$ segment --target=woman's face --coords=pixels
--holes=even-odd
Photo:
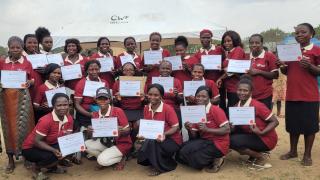
[[[105,109],[109,106],[110,102],[110,99],[105,97],[100,97],[96,99],[96,103],[98,104],[101,109]]]
[[[259,36],[254,36],[250,38],[249,43],[249,47],[251,51],[252,52],[254,53],[261,52],[263,48],[263,42],[262,44],[261,40]]]
[[[195,97],[197,105],[207,105],[209,103],[210,99],[207,91],[205,90],[201,90],[203,91],[199,91],[196,95]]]
[[[183,58],[186,54],[186,50],[188,50],[182,45],[176,45],[175,48],[176,55],[181,55]]]
[[[100,71],[100,67],[97,65],[99,64],[93,63],[89,65],[87,72],[90,79],[98,79]]]
[[[232,50],[234,47],[232,39],[230,36],[225,36],[224,40],[224,44],[223,45],[227,51]]]
[[[107,39],[103,39],[100,43],[99,48],[100,52],[104,53],[104,54],[108,53],[108,52],[110,49],[110,44],[108,40]]]
[[[28,38],[27,38],[25,46],[26,46],[26,51],[27,49],[28,53],[32,54],[36,54],[38,50],[38,42],[36,38],[34,37],[30,37]]]
[[[160,92],[157,88],[153,88],[149,89],[149,90],[147,95],[149,100],[149,101],[151,104],[152,105],[156,105],[160,103],[162,99]]]
[[[164,62],[166,63],[161,63],[161,65],[159,67],[159,71],[161,76],[164,77],[168,77],[171,75],[172,69],[172,65],[170,63]]]
[[[247,84],[239,84],[237,90],[237,94],[240,101],[244,101],[248,100],[251,96],[252,91],[250,86]]]
[[[127,39],[125,43],[125,47],[128,52],[134,52],[136,48],[136,42],[132,39]]]
[[[299,25],[299,26],[295,28],[295,38],[298,43],[303,44],[309,43],[311,38],[312,38],[312,34],[307,26],[301,25]]]
[[[71,43],[67,44],[67,51],[68,55],[76,55],[77,53],[77,45],[74,43]]]
[[[13,41],[9,46],[9,53],[12,58],[16,60],[20,59],[20,58],[22,54],[23,48],[19,42],[15,41]]]
[[[63,97],[58,97],[60,98],[57,98],[55,103],[53,107],[56,114],[61,117],[67,115],[69,110],[69,100],[68,102],[67,98]]]
[[[46,36],[48,37],[44,37],[41,44],[42,44],[43,49],[48,52],[50,52],[53,46],[53,40],[51,36]]]
[[[204,72],[203,68],[200,66],[194,66],[192,71],[191,73],[194,81],[195,80],[203,80]]]
[[[154,36],[153,34],[150,38],[150,46],[152,50],[159,50],[160,46],[161,38],[160,36],[155,34]]]
[[[56,69],[52,72],[51,72],[49,76],[49,80],[53,82],[58,82],[61,78],[61,70],[62,69],[58,68]]]
[[[200,40],[203,47],[205,48],[210,47],[210,46],[212,42],[212,37],[210,33],[202,33],[200,36]]]
[[[124,63],[123,70],[123,75],[126,76],[134,76],[135,74],[135,70],[134,66],[130,63],[126,63],[125,65]]]

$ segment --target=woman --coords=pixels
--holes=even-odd
[[[205,123],[192,124],[189,122],[184,123],[185,127],[188,131],[189,137],[189,141],[185,142],[176,157],[178,162],[192,167],[200,170],[205,168],[207,172],[218,172],[224,163],[224,156],[228,153],[229,145],[229,137],[230,129],[227,117],[226,116],[222,109],[217,106],[211,104],[210,100],[212,97],[212,93],[211,89],[205,86],[200,86],[197,90],[195,94],[196,100],[196,105],[205,105],[206,111],[207,122]]]
[[[285,63],[278,61],[277,64],[280,65],[281,72],[287,75],[286,109],[285,114],[286,126],[286,130],[290,135],[290,151],[279,158],[283,160],[287,160],[298,156],[297,147],[300,134],[304,135],[305,146],[303,158],[301,162],[302,166],[311,166],[312,162],[311,153],[315,135],[319,130],[319,95],[317,83],[317,77],[320,73],[319,60],[320,48],[311,43],[310,39],[315,35],[315,31],[310,23],[301,23],[295,29],[295,35],[296,41],[301,45],[303,58],[299,61]]]
[[[58,141],[58,137],[60,137],[72,133],[73,125],[73,121],[72,116],[68,114],[69,106],[69,98],[66,94],[58,93],[53,96],[52,101],[53,109],[52,113],[50,113],[42,117],[39,122],[33,130],[24,141],[22,153],[25,158],[29,161],[34,163],[32,170],[34,179],[47,179],[47,176],[41,172],[41,168],[45,168],[48,169],[48,172],[61,174],[66,172],[66,170],[62,168],[57,166],[59,160],[63,158],[61,153],[59,149]]]
[[[2,125],[2,129],[6,151],[8,158],[8,165],[6,168],[6,173],[11,173],[14,171],[15,167],[13,156],[17,156],[21,155],[21,150],[23,141],[27,135],[32,129],[34,126],[34,117],[31,99],[28,88],[33,85],[34,81],[32,78],[32,67],[30,62],[22,55],[23,49],[23,41],[19,37],[13,36],[8,39],[9,56],[4,61],[0,61],[0,70],[21,71],[25,71],[27,76],[26,83],[23,89],[14,89],[2,88],[0,83],[0,113]]]
[[[157,84],[153,84],[148,87],[147,94],[150,104],[144,107],[144,119],[155,120],[160,121],[164,121],[164,137],[156,140],[146,140],[142,137],[138,136],[138,140],[139,139],[144,141],[141,148],[138,153],[138,157],[137,160],[138,164],[145,166],[151,166],[151,171],[149,176],[156,176],[162,173],[174,170],[177,165],[176,161],[173,159],[173,155],[179,150],[182,143],[182,139],[181,134],[179,128],[179,122],[176,114],[173,108],[168,105],[163,103],[164,89],[161,85]]]
[[[46,96],[46,91],[52,90],[61,87],[61,69],[59,65],[53,63],[46,65],[44,73],[46,77],[46,79],[45,83],[41,85],[38,89],[38,93],[37,93],[33,102],[33,104],[35,111],[35,115],[36,123],[43,116],[52,111],[52,108],[49,108],[48,103]]]
[[[284,118],[284,115],[280,112],[283,110],[281,110],[283,106],[282,105],[282,101],[285,101],[286,91],[287,78],[284,74],[280,73],[279,74],[279,78],[274,80],[273,83],[273,98],[272,103],[273,101],[273,106],[276,106],[277,114],[276,112],[277,117],[282,118]],[[319,87],[319,84],[318,85]]]
[[[273,79],[277,79],[279,75],[278,68],[276,64],[276,56],[272,53],[263,49],[263,37],[259,34],[253,34],[249,39],[249,45],[251,53],[250,54],[250,60],[252,61],[250,71],[249,69],[248,74],[252,76],[253,82],[253,93],[252,97],[258,100],[263,103],[271,110],[272,108],[272,87]]]
[[[130,138],[130,129],[127,118],[125,114],[122,109],[115,107],[111,106],[111,94],[109,89],[104,87],[97,89],[96,96],[96,101],[100,108],[99,112],[93,112],[92,120],[99,118],[107,118],[116,117],[118,122],[118,136],[114,138],[110,137],[102,138],[93,138],[84,142],[87,148],[86,152],[90,155],[95,156],[97,159],[98,167],[96,168],[100,169],[104,167],[110,166],[114,164],[117,164],[114,169],[117,170],[123,170],[125,163],[126,156],[129,152],[132,146],[132,142]],[[91,134],[94,130],[91,125],[88,128],[88,130]]]
[[[255,111],[255,124],[251,125],[232,126],[233,133],[231,134],[230,141],[230,148],[238,152],[242,155],[248,155],[249,157],[247,163],[249,163],[254,167],[259,169],[264,168],[268,168],[272,167],[271,165],[266,163],[266,159],[265,152],[270,151],[275,148],[278,138],[275,129],[278,126],[279,122],[270,110],[262,103],[256,100],[251,97],[253,92],[253,84],[250,78],[251,77],[243,76],[239,82],[237,90],[238,97],[240,101],[235,105],[238,107],[254,107]]]
[[[105,58],[110,58],[113,64],[113,67],[115,67],[115,61],[113,57],[110,53],[110,42],[108,38],[106,37],[100,37],[97,42],[97,46],[98,52],[91,55],[90,59]],[[112,88],[114,81],[114,70],[110,71],[112,72],[106,72],[100,73],[100,77],[103,79],[108,82],[108,83]]]
[[[53,52],[51,52],[53,45],[53,40],[49,31],[49,30],[44,27],[39,27],[35,32],[36,37],[39,44],[40,53],[45,54],[50,54]]]

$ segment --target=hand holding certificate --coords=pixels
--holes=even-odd
[[[195,93],[197,89],[201,86],[205,85],[205,81],[184,81],[184,96],[186,97],[191,96],[195,96]]]
[[[91,81],[87,80],[85,83],[84,91],[83,92],[83,96],[94,97],[95,97],[97,89],[101,87],[104,87],[105,85],[105,83],[103,82]]]
[[[201,64],[203,64],[205,68],[205,70],[221,70],[221,66],[222,62],[221,59],[221,55],[202,55],[201,58]]]
[[[63,66],[61,68],[62,76],[65,81],[74,79],[78,79],[82,77],[82,73],[80,64],[73,64],[75,65]]]
[[[229,107],[229,113],[230,123],[232,123],[234,125],[253,125],[255,122],[255,108],[253,107]]]
[[[141,81],[134,81],[124,80],[120,80],[119,88],[120,96],[128,96],[126,97],[140,96],[141,92]]]
[[[101,66],[100,72],[109,72],[113,70],[114,68],[114,63],[112,58],[110,57],[106,57],[108,58],[98,58],[96,59],[100,62]]]
[[[110,118],[101,118],[93,119],[91,120],[92,124],[93,132],[93,137],[117,137],[118,135],[118,122],[116,117],[112,117]]]
[[[280,60],[281,61],[297,61],[302,59],[302,54],[300,44],[290,44],[288,45],[277,45],[277,53]]]
[[[67,94],[66,89],[65,87],[60,87],[62,88],[53,89],[45,92],[46,98],[47,98],[48,106],[48,107],[52,107],[51,101],[53,96],[57,93],[62,93]]]
[[[230,59],[228,64],[227,71],[227,72],[236,73],[245,73],[250,69],[251,65],[251,60],[238,60]]]
[[[181,115],[183,123],[187,122],[194,123],[205,123],[206,121],[206,113],[205,106],[203,105],[198,105],[194,106],[180,106],[181,110]]]
[[[24,71],[13,71],[1,70],[1,82],[2,88],[7,88],[22,89],[26,88],[26,81],[27,77],[26,76],[26,72]]]
[[[62,154],[62,156],[66,156],[70,154],[82,151],[85,151],[85,146],[83,134],[82,132],[72,134],[63,136],[58,138],[58,142],[60,150]]]
[[[144,51],[144,62],[146,65],[150,65],[159,64],[162,60],[162,52],[158,50],[159,51]]]
[[[181,70],[183,69],[182,62],[180,54],[179,56],[175,56],[165,57],[164,60],[169,61],[172,65],[172,71]]]
[[[32,68],[35,69],[39,68],[40,67],[45,67],[48,63],[47,58],[45,54],[35,54],[33,55],[27,55],[27,59],[29,60],[32,65]]]
[[[173,93],[174,85],[174,78],[172,77],[152,77],[152,84],[156,83],[162,85],[166,93]]]
[[[141,119],[140,121],[139,130],[138,136],[143,137],[146,139],[155,139],[153,140],[159,139],[163,139],[164,133],[164,121],[149,120],[145,119]]]

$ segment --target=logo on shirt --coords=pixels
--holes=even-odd
[[[116,15],[112,15],[110,18],[110,24],[124,24],[129,23],[129,16],[122,16]]]

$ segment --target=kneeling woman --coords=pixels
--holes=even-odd
[[[62,155],[60,152],[58,144],[58,138],[72,132],[73,128],[73,121],[72,116],[68,114],[69,110],[69,98],[66,94],[58,93],[53,96],[52,101],[53,109],[52,113],[47,114],[41,118],[36,126],[33,130],[24,141],[23,146],[22,154],[25,158],[27,160],[36,164],[33,168],[35,179],[40,178],[46,179],[40,171],[41,168],[47,168],[48,172],[59,173],[64,173],[65,170],[57,166],[59,160],[62,159]]]
[[[237,90],[237,94],[240,100],[237,104],[238,107],[248,107],[250,106],[255,108],[255,125],[245,125],[232,127],[233,131],[230,138],[230,148],[237,151],[242,155],[248,155],[249,157],[247,163],[252,165],[257,168],[270,168],[272,165],[266,163],[266,159],[265,152],[270,151],[276,146],[278,138],[275,129],[278,126],[279,122],[269,109],[262,103],[256,100],[251,98],[253,88],[251,78],[243,75],[239,82]]]
[[[189,134],[189,141],[183,144],[183,145],[176,157],[177,161],[181,163],[192,167],[200,170],[204,168],[208,172],[218,172],[224,161],[223,157],[227,154],[229,147],[229,137],[230,129],[227,118],[223,110],[217,106],[210,103],[212,96],[212,92],[210,88],[206,86],[200,86],[197,90],[195,95],[196,105],[206,105],[206,115],[207,121],[206,123],[192,124],[188,122],[184,124]]]
[[[123,110],[119,108],[110,105],[111,101],[111,94],[109,88],[101,87],[96,92],[96,101],[100,108],[98,112],[93,112],[92,116],[93,120],[97,118],[105,118],[116,117],[118,122],[118,137],[114,138],[109,137],[101,138],[95,138],[85,141],[87,149],[87,153],[97,158],[98,165],[97,169],[101,169],[103,167],[110,166],[117,163],[117,166],[115,166],[115,170],[123,170],[124,166],[126,154],[131,150],[132,144],[130,136],[130,130],[127,118]],[[92,133],[94,130],[90,124],[88,127],[88,131]]]
[[[179,150],[182,143],[182,139],[181,134],[179,128],[179,122],[176,114],[174,109],[169,105],[163,103],[164,89],[161,85],[157,84],[151,84],[147,90],[147,96],[149,100],[150,104],[144,107],[144,119],[155,120],[160,121],[164,121],[164,134],[163,139],[151,140],[144,140],[144,138],[138,136],[138,140],[139,139],[144,141],[141,148],[138,153],[138,158],[137,160],[138,164],[151,167],[150,176],[156,176],[162,173],[174,170],[176,168],[177,164],[173,157],[175,153]]]

